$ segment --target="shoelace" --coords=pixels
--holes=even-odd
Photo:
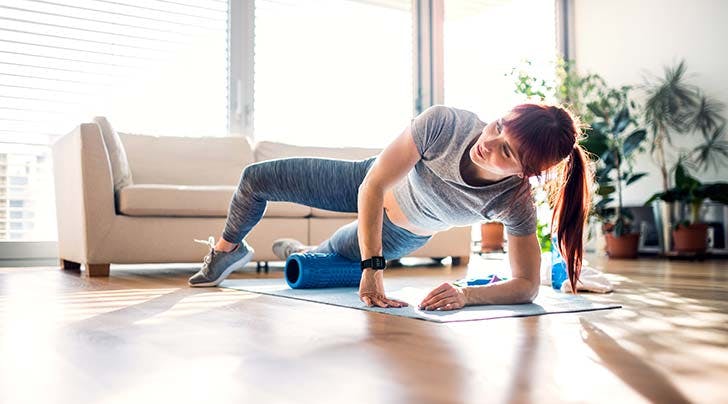
[[[203,262],[204,260],[204,263],[209,265],[212,258],[215,254],[215,243],[214,238],[215,237],[211,236],[207,239],[209,240],[204,240],[194,239],[194,241],[199,243],[208,245],[210,248],[210,253],[204,257]]]

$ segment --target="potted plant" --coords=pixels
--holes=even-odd
[[[687,67],[684,61],[680,61],[676,66],[665,68],[664,77],[648,79],[643,88],[646,94],[645,107],[645,119],[651,135],[651,156],[658,166],[661,174],[664,198],[653,198],[649,200],[663,203],[652,203],[655,214],[655,221],[663,227],[659,233],[663,253],[670,251],[672,242],[671,237],[675,221],[681,220],[679,213],[667,194],[674,184],[670,184],[669,172],[674,160],[679,160],[673,155],[678,154],[684,155],[682,161],[689,166],[704,170],[713,165],[717,167],[728,158],[728,142],[722,139],[725,127],[725,119],[722,115],[725,106],[705,94],[701,89],[687,81],[686,76]],[[696,142],[697,146],[690,150],[674,147],[673,134],[690,135],[696,133],[702,134],[702,142]]]
[[[481,252],[487,252],[504,251],[504,224],[494,221],[492,222],[485,222],[481,224]]]
[[[665,191],[654,194],[645,204],[649,204],[658,199],[672,203],[678,202],[689,208],[689,219],[678,222],[672,230],[672,234],[676,251],[682,253],[704,253],[707,248],[707,224],[701,223],[700,212],[703,202],[708,199],[728,205],[728,183],[722,182],[708,183],[704,184],[690,175],[683,165],[683,160],[679,159],[675,169],[674,182],[675,186]]]
[[[596,193],[598,197],[592,212],[603,225],[602,229],[606,240],[606,251],[610,258],[636,258],[639,244],[639,232],[632,228],[632,215],[623,207],[623,189],[647,174],[634,172],[632,161],[634,153],[639,149],[646,137],[646,130],[637,128],[626,134],[626,129],[635,122],[630,115],[627,99],[628,88],[614,91],[612,98],[622,105],[617,115],[612,118],[609,113],[609,105],[607,100],[603,104],[595,103],[588,104],[598,119],[593,125],[591,132],[587,139],[589,145],[588,149],[600,157],[595,176],[598,186]],[[609,206],[615,201],[617,206]]]

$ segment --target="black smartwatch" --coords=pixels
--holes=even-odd
[[[368,269],[366,268],[371,268],[375,270],[382,270],[386,268],[386,262],[383,256],[375,256],[369,259],[361,261],[361,270]]]

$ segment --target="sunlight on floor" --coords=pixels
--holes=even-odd
[[[221,291],[197,293],[185,297],[168,309],[153,316],[140,320],[134,323],[139,325],[158,324],[174,319],[205,312],[210,310],[221,309],[228,305],[240,303],[245,300],[255,299],[261,297],[261,295],[252,293],[226,290],[222,289]]]

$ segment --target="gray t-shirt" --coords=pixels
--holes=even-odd
[[[394,186],[393,193],[404,214],[412,224],[421,228],[436,231],[446,230],[451,227],[469,225],[486,220],[496,220],[502,222],[509,234],[519,236],[533,234],[536,230],[536,211],[528,182],[516,176],[510,176],[495,183],[483,186],[471,186],[463,180],[460,168],[461,159],[486,125],[473,112],[445,106],[437,105],[429,108],[412,120],[412,133],[421,158],[407,175]]]

